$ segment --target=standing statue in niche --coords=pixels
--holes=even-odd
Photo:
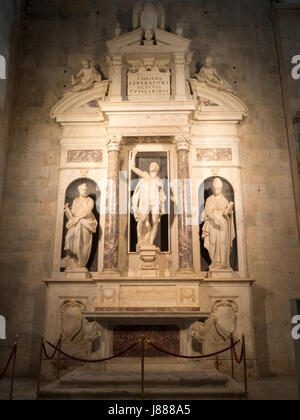
[[[209,87],[216,88],[214,89],[226,91],[233,93],[234,91],[231,85],[224,79],[220,76],[217,70],[214,65],[214,59],[211,57],[207,57],[205,61],[205,64],[197,75],[197,80],[200,82],[204,83]]]
[[[64,261],[67,269],[85,268],[88,262],[90,256],[93,236],[97,229],[98,223],[93,213],[94,203],[92,198],[87,197],[87,186],[85,183],[78,187],[79,195],[80,196],[74,199],[71,209],[70,210],[68,202],[65,206],[65,213],[68,219],[66,226],[68,230],[65,241],[65,251],[67,251],[67,255]]]
[[[234,238],[235,238],[235,231],[233,213],[233,209],[234,203],[227,200],[223,194],[223,181],[219,178],[215,178],[213,182],[213,190],[214,194],[207,199],[204,212],[204,222],[202,237],[204,240],[204,245],[209,253],[211,261],[210,270],[231,270],[230,263],[230,255]]]
[[[96,69],[87,58],[81,61],[82,68],[77,75],[72,75],[72,87],[66,89],[66,93],[78,92],[92,88],[96,82],[102,82],[102,77]]]
[[[132,155],[131,170],[137,174],[141,178],[138,183],[133,195],[133,210],[135,219],[137,222],[137,232],[138,238],[137,251],[144,246],[153,246],[157,235],[161,215],[165,214],[164,202],[166,198],[164,193],[162,180],[158,177],[160,166],[155,162],[150,163],[149,173],[141,170],[135,167],[136,153],[135,151]]]

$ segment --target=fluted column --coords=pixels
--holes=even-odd
[[[193,272],[193,255],[192,232],[191,220],[192,216],[191,193],[191,186],[189,162],[189,149],[191,140],[189,135],[179,135],[175,137],[175,142],[177,153],[178,192],[178,201],[177,205],[178,211],[178,272],[187,273]]]
[[[113,135],[108,137],[107,142],[108,159],[107,182],[108,182],[107,189],[105,222],[104,243],[104,254],[103,269],[112,273],[119,274],[119,169],[120,153],[122,142],[122,136]]]

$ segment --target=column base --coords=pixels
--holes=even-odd
[[[191,269],[186,268],[184,269],[179,269],[176,274],[177,276],[190,275],[195,275],[195,273],[194,269],[190,268]]]
[[[234,273],[232,269],[210,269],[208,273],[208,278],[217,279],[232,279]]]
[[[87,268],[81,267],[76,267],[78,268],[74,268],[66,269],[64,273],[65,273],[67,279],[70,280],[76,280],[89,279],[92,277],[90,272],[89,272]]]
[[[102,271],[102,275],[106,277],[108,276],[109,277],[119,277],[121,276],[121,272],[117,269],[105,269]]]

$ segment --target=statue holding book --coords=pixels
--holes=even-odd
[[[98,223],[93,213],[94,203],[93,199],[87,196],[87,186],[85,183],[78,186],[79,197],[75,198],[70,210],[69,203],[66,204],[64,210],[68,220],[66,226],[68,230],[66,237],[64,250],[68,253],[64,260],[66,269],[81,268],[86,267],[90,256],[93,236],[97,229]]]
[[[210,270],[231,270],[230,263],[230,255],[235,234],[233,211],[234,203],[228,201],[226,197],[223,194],[223,181],[219,178],[215,178],[213,182],[213,190],[214,194],[207,199],[204,212],[204,223],[202,237],[204,240],[204,247],[208,250],[211,261]]]

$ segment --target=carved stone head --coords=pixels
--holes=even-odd
[[[150,165],[149,169],[150,171],[150,175],[153,177],[157,177],[159,172],[159,166],[156,162],[152,162]]]
[[[215,178],[213,182],[213,187],[214,195],[217,196],[221,194],[223,190],[223,183],[221,179],[219,178]]]
[[[85,183],[82,184],[78,186],[79,195],[82,197],[87,197],[87,184]]]
[[[84,69],[89,69],[91,67],[91,63],[89,59],[85,59],[81,61],[81,64]]]
[[[206,56],[205,62],[205,66],[206,68],[210,68],[213,67],[214,61],[213,57],[209,56],[207,58]]]

